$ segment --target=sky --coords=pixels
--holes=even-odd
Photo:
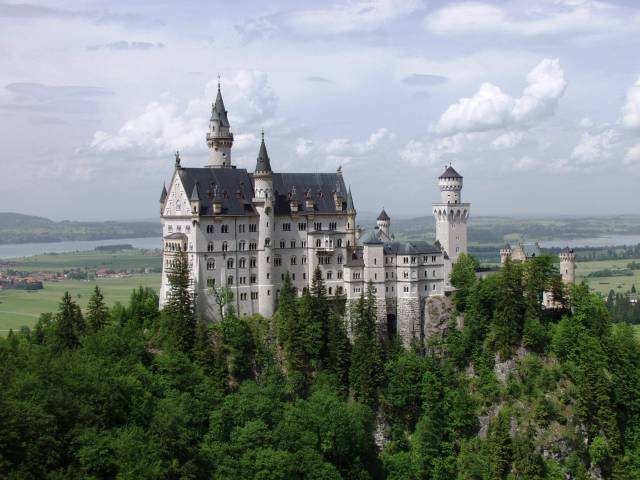
[[[573,0],[447,2],[432,0],[241,1],[79,1],[19,3],[0,2],[0,210],[73,220],[141,219],[157,218],[162,183],[171,179],[175,151],[180,150],[183,166],[205,166],[207,159],[206,131],[219,77],[235,140],[231,160],[239,168],[254,169],[262,128],[274,171],[332,172],[341,166],[359,211],[386,210],[392,216],[429,215],[431,203],[439,198],[436,178],[450,162],[464,177],[463,201],[472,202],[472,215],[607,215],[639,212],[640,175],[640,2]]]

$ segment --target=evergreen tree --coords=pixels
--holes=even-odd
[[[330,310],[326,290],[326,286],[322,278],[322,272],[317,265],[313,275],[311,287],[312,307],[312,322],[316,325],[315,329],[320,331],[319,358],[320,364],[327,361],[328,357],[329,322]]]
[[[59,309],[56,315],[56,321],[55,334],[58,346],[65,349],[72,349],[78,347],[80,343],[80,337],[84,334],[85,326],[80,307],[71,299],[69,292],[65,292],[59,305]]]
[[[366,300],[363,294],[353,309],[352,316],[354,323],[354,339],[349,376],[355,399],[372,407],[377,406],[378,396],[378,390],[383,380],[383,351],[376,325],[376,314],[375,295],[373,289],[373,285],[369,283]]]
[[[342,316],[337,312],[333,310],[329,313],[328,351],[328,369],[335,374],[342,389],[343,396],[348,393],[349,383],[349,372],[351,360],[351,344],[347,335],[345,323]]]
[[[505,480],[511,469],[511,464],[513,457],[513,443],[510,434],[510,417],[501,411],[490,425],[488,434],[489,450],[489,460],[490,474],[489,478],[492,480]]]
[[[169,316],[170,330],[178,348],[185,353],[190,353],[193,348],[196,328],[195,301],[191,288],[190,271],[186,252],[179,249],[173,258],[173,267],[168,271],[169,291],[165,311]]]
[[[87,321],[89,330],[96,333],[110,323],[110,313],[104,301],[104,297],[98,286],[96,285],[87,306]]]
[[[287,272],[281,289],[278,301],[278,309],[276,313],[276,317],[278,332],[278,337],[287,362],[288,369],[293,371],[304,372],[307,366],[304,347],[304,319],[300,319],[298,311],[298,302],[296,296],[294,287],[292,286],[289,273]]]
[[[480,265],[473,256],[463,253],[458,256],[458,257],[452,269],[450,280],[452,285],[457,289],[454,299],[455,305],[459,312],[463,312],[466,308],[467,298],[477,283],[476,270]]]
[[[518,344],[522,336],[525,306],[524,301],[522,279],[522,271],[519,265],[514,265],[508,257],[500,273],[497,288],[497,303],[493,318],[493,343],[503,359],[511,356],[513,347]]]

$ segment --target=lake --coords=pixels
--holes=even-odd
[[[49,253],[61,253],[81,251],[91,251],[100,246],[110,245],[129,244],[135,248],[148,249],[162,248],[161,239],[158,237],[149,237],[147,238],[128,238],[92,241],[74,241],[43,243],[11,244],[0,245],[0,259],[27,257]]]
[[[568,246],[572,248],[591,247],[621,246],[626,245],[628,246],[640,243],[640,235],[611,235],[601,237],[583,238],[557,239],[539,242],[540,246],[544,248],[548,248],[557,247],[561,248]]]

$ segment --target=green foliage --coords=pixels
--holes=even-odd
[[[89,301],[87,308],[87,323],[90,330],[96,332],[105,327],[110,322],[109,311],[104,301],[104,297],[98,286],[96,285],[92,296]]]
[[[473,256],[463,253],[458,256],[453,268],[450,277],[451,285],[458,289],[454,298],[457,310],[462,312],[466,309],[467,299],[477,283],[476,275],[476,271],[479,267],[479,263]]]
[[[80,343],[80,339],[84,332],[85,328],[85,323],[80,308],[71,298],[67,291],[61,301],[58,312],[55,319],[55,336],[58,347],[62,349],[72,349],[78,347]]]
[[[188,260],[186,252],[179,249],[174,256],[172,260],[173,264],[167,275],[169,283],[169,290],[165,310],[168,318],[170,331],[177,346],[182,352],[189,352],[192,350],[195,338],[196,325],[195,306],[195,300],[191,288],[190,272]]]

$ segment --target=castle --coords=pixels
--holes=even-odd
[[[226,286],[232,290],[234,308],[239,315],[260,314],[267,317],[274,315],[281,286],[287,271],[298,294],[309,288],[314,269],[320,269],[329,297],[345,297],[349,303],[356,301],[365,291],[369,282],[374,285],[380,329],[397,332],[406,343],[410,338],[423,336],[427,316],[440,308],[438,301],[452,288],[447,284],[452,263],[467,250],[467,223],[471,205],[461,201],[463,177],[450,165],[439,178],[441,201],[433,205],[433,214],[436,220],[436,243],[396,241],[390,229],[391,220],[383,209],[374,228],[364,233],[357,225],[355,203],[340,168],[334,173],[277,173],[273,171],[263,133],[253,173],[232,164],[233,135],[219,86],[206,138],[209,151],[209,163],[201,168],[183,167],[177,152],[172,180],[161,192],[160,213],[163,235],[163,268],[160,301],[161,308],[166,302],[169,289],[168,274],[177,251],[187,252],[199,314],[213,321],[219,314],[212,286]]]

